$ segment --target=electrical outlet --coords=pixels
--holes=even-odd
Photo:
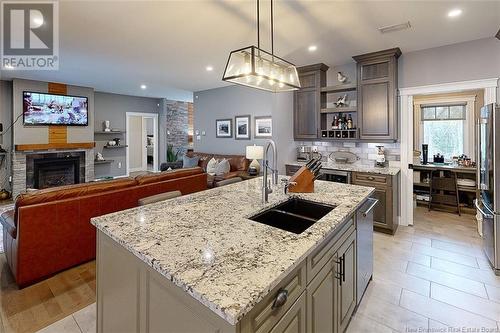
[[[120,162],[118,162],[118,168],[121,169],[122,165],[122,163]]]

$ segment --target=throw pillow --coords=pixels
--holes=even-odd
[[[214,175],[216,172],[216,170],[218,163],[216,159],[212,157],[208,163],[206,169],[206,173]]]
[[[220,176],[225,174],[229,172],[230,170],[230,164],[228,160],[224,159],[218,163],[216,169],[216,175]]]
[[[183,158],[183,168],[189,168],[198,166],[199,158],[198,156],[191,157],[184,155]]]

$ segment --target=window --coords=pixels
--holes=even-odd
[[[466,112],[466,103],[459,105],[445,105],[421,106],[421,116],[423,136],[422,135],[423,143],[429,144],[429,158],[432,159],[432,156],[439,153],[444,156],[446,160],[451,160],[453,156],[458,156],[464,153],[466,149],[464,143],[467,131]]]

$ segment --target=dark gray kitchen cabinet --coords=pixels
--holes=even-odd
[[[396,141],[398,138],[398,115],[397,92],[398,84],[397,80],[398,74],[398,59],[401,54],[400,48],[395,48],[352,57],[357,63],[357,89],[358,93],[357,97],[359,136],[361,140]]]
[[[355,253],[356,245],[356,236],[354,232],[343,244],[339,249],[337,253],[338,262],[341,267],[340,268],[341,275],[339,277],[338,282],[339,286],[338,299],[339,308],[338,327],[338,332],[345,332],[350,320],[356,306],[356,251]]]
[[[356,233],[352,227],[329,249],[331,250],[326,249],[325,256],[331,255],[326,263],[317,274],[307,287],[307,309],[308,313],[307,318],[308,332],[314,333],[331,332],[345,332],[356,305]]]
[[[321,93],[321,87],[326,86],[326,72],[329,67],[321,63],[297,68],[301,85],[300,89],[294,92],[294,138],[297,140],[317,139],[319,137],[320,119],[320,110],[322,106],[326,105],[326,96]]]
[[[393,234],[396,232],[398,225],[398,201],[399,175],[388,175],[354,172],[352,176],[352,183],[356,185],[366,186],[375,188],[375,192],[371,196],[379,201],[373,210],[374,230],[386,233]]]

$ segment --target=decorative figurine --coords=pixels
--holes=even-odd
[[[98,161],[103,161],[105,160],[102,154],[103,153],[98,152],[96,155],[96,156],[95,160]]]
[[[346,76],[339,71],[338,73],[337,71],[337,80],[341,83],[345,83],[347,79],[347,76]]]
[[[106,132],[110,132],[111,130],[110,125],[110,121],[108,120],[104,121],[103,122],[103,131]]]
[[[336,102],[334,103],[336,106],[337,107],[343,107],[347,106],[347,94],[342,95],[344,96],[338,98]]]

